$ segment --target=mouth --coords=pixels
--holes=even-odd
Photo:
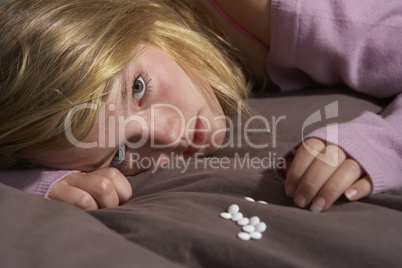
[[[185,151],[184,154],[190,154],[198,152],[201,149],[204,144],[205,139],[206,135],[204,125],[201,119],[199,118],[197,118],[196,124],[195,126],[193,139],[191,143]]]

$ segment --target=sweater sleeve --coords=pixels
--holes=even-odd
[[[266,66],[271,79],[284,91],[300,89],[311,86],[345,84],[352,89],[376,97],[395,97],[394,101],[379,115],[367,112],[350,122],[320,129],[303,138],[316,137],[338,145],[360,164],[370,177],[373,185],[373,194],[402,186],[402,60],[402,51],[399,46],[402,42],[402,5],[400,1],[386,0],[380,2],[376,0],[339,0],[335,1],[323,0],[272,0],[272,12],[271,47]]]
[[[56,183],[63,179],[67,176],[71,174],[79,172],[80,171],[66,170],[45,170],[37,169],[31,170],[22,170],[0,171],[0,183],[16,188],[25,192],[42,196],[47,198],[51,188]]]

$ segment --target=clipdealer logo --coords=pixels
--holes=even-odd
[[[118,116],[116,115],[106,116],[106,109],[112,112],[116,109],[114,104],[106,106],[104,103],[98,106],[94,104],[84,103],[71,108],[64,123],[65,134],[68,140],[73,146],[84,149],[114,147],[116,143],[123,144],[132,149],[137,149],[145,146],[149,146],[153,149],[159,149],[168,148],[184,139],[190,144],[192,141],[188,130],[191,130],[191,125],[198,117],[202,120],[205,126],[205,132],[211,132],[213,124],[220,121],[226,121],[226,129],[218,129],[211,133],[211,138],[210,143],[215,147],[224,148],[228,147],[233,148],[242,146],[244,142],[253,149],[276,148],[277,131],[279,123],[287,118],[284,115],[277,118],[273,115],[271,120],[261,115],[254,115],[244,121],[242,112],[241,103],[238,104],[237,115],[234,122],[229,116],[219,116],[212,118],[212,122],[203,116],[196,116],[191,118],[186,122],[184,114],[179,108],[169,104],[152,104],[149,118],[140,114],[135,114],[128,116]],[[79,141],[74,135],[72,128],[72,123],[74,116],[87,109],[98,111],[98,136],[96,141],[88,142]],[[169,144],[159,144],[155,142],[154,137],[157,126],[155,123],[157,109],[163,109],[168,110],[178,118],[179,123],[176,139]],[[141,138],[135,142],[131,142],[124,137],[128,124],[135,124],[137,129],[141,132]],[[269,133],[271,136],[271,140],[265,140],[260,144],[253,142],[250,136],[254,133]],[[223,144],[219,144],[216,140],[217,135],[224,131],[228,137],[227,142]],[[210,144],[204,144],[200,148],[207,148]]]
[[[147,144],[152,146],[155,145],[152,139],[152,131],[157,127],[154,122],[152,116],[149,122],[139,115],[132,115],[128,117],[120,116],[111,116],[106,119],[106,108],[113,112],[116,108],[113,104],[107,107],[103,104],[103,109],[99,109],[100,106],[92,104],[81,104],[71,109],[65,121],[65,134],[72,145],[82,148],[103,148],[108,146],[113,147],[116,140],[115,131],[123,133],[128,124],[134,122],[145,132],[140,140],[132,144],[125,140],[119,140],[119,143],[123,143],[132,148],[139,148]],[[227,142],[218,146],[220,148],[231,148],[240,147],[246,145],[254,149],[259,149],[276,148],[277,144],[277,132],[279,123],[288,119],[285,115],[278,117],[272,116],[271,121],[267,118],[261,115],[256,115],[252,116],[243,122],[242,110],[239,103],[237,118],[237,122],[233,122],[231,118],[224,116],[220,116],[212,120],[216,121],[221,120],[226,120],[227,124],[225,131],[228,137]],[[229,159],[222,159],[211,157],[207,157],[196,154],[193,158],[196,165],[222,168],[226,168],[231,164],[233,168],[278,168],[283,169],[286,165],[286,160],[282,157],[278,157],[275,153],[267,151],[267,157],[259,158],[253,157],[249,154],[235,154],[234,162]],[[338,157],[333,153],[331,154],[319,152],[310,147],[304,142],[306,129],[311,126],[317,123],[339,117],[339,102],[335,101],[316,111],[307,118],[303,123],[301,132],[303,141],[302,144],[310,154],[331,166],[336,167],[338,164]],[[99,110],[98,119],[99,136],[97,142],[85,143],[77,140],[74,136],[71,128],[74,115],[84,109],[88,109]],[[148,170],[157,167],[178,167],[187,170],[189,160],[173,154],[169,157],[165,157],[156,159],[141,156],[137,153],[130,153],[129,160],[130,167],[140,170]],[[189,123],[194,121],[185,122],[184,116],[180,109],[172,105],[166,104],[157,104],[151,108],[156,109],[161,107],[171,109],[177,114],[181,121],[179,138],[185,134],[185,130],[189,128]],[[338,144],[338,123],[330,123],[326,125],[327,137],[333,144]],[[260,144],[253,142],[249,135],[253,133],[264,133],[270,134],[271,141],[266,140]],[[255,128],[251,125],[258,121],[260,128]],[[211,122],[207,122],[207,130],[211,130]],[[191,142],[189,137],[185,136],[188,142]],[[154,109],[151,115],[155,114]],[[211,143],[215,142],[212,138]]]

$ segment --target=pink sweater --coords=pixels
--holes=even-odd
[[[284,91],[296,90],[315,85],[334,85],[345,84],[355,90],[372,96],[381,97],[396,96],[395,101],[380,115],[366,113],[352,121],[338,126],[336,131],[321,129],[312,133],[309,137],[317,137],[339,145],[363,167],[372,180],[374,193],[402,186],[402,93],[402,51],[400,47],[402,43],[402,5],[399,1],[387,0],[308,0],[272,0],[271,50],[266,62],[267,70],[272,80]],[[45,171],[10,171],[0,173],[0,181],[28,192],[38,194],[46,197],[51,187],[57,182],[75,171]]]

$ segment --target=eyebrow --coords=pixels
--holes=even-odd
[[[127,105],[128,100],[127,96],[128,92],[127,89],[127,85],[125,77],[123,77],[123,83],[121,91],[122,103],[123,108],[123,112],[125,116],[128,116],[128,103]],[[125,71],[124,73],[126,73]]]

